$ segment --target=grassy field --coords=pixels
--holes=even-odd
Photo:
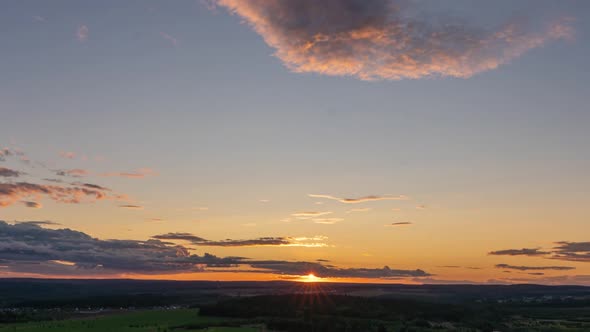
[[[60,332],[102,332],[106,331],[121,332],[167,332],[171,331],[173,327],[186,326],[221,326],[202,329],[185,330],[185,331],[218,332],[259,332],[258,328],[234,327],[222,327],[228,319],[205,317],[199,316],[197,310],[170,310],[166,311],[147,311],[128,313],[115,314],[98,317],[74,319],[60,321],[38,322],[4,325],[0,325],[0,332],[47,332],[51,331]],[[176,328],[175,331],[183,331]]]

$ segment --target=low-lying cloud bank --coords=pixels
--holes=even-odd
[[[519,57],[528,51],[555,40],[572,38],[573,32],[570,18],[559,18],[538,27],[527,24],[526,20],[505,22],[493,30],[440,15],[434,18],[422,16],[416,2],[401,0],[208,0],[211,4],[223,7],[241,18],[261,36],[269,46],[276,50],[275,54],[291,71],[301,73],[317,73],[334,76],[352,76],[365,80],[392,80],[447,76],[466,78],[485,71],[492,70]]]
[[[31,273],[41,276],[85,276],[90,277],[100,275],[114,276],[131,273],[149,275],[200,272],[236,272],[236,268],[244,267],[251,268],[251,272],[287,275],[306,275],[311,272],[320,277],[355,278],[385,278],[430,276],[423,270],[408,270],[384,268],[380,269],[364,268],[342,268],[317,262],[297,262],[273,260],[255,260],[242,257],[220,257],[207,253],[200,255],[192,254],[187,247],[168,241],[181,240],[192,242],[208,241],[194,235],[185,233],[172,233],[155,237],[147,241],[129,240],[103,240],[92,237],[84,233],[68,229],[49,229],[41,226],[57,226],[53,222],[44,221],[20,222],[13,225],[0,220],[0,276],[3,272],[18,273]],[[248,246],[257,241],[273,241],[269,239],[284,239],[277,242],[288,241],[287,245],[295,243],[322,240],[321,236],[310,238],[264,238],[231,242],[235,246]],[[215,247],[220,243],[224,246],[234,240],[212,241]]]

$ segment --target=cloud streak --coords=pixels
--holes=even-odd
[[[153,239],[169,241],[172,240],[186,241],[198,246],[219,247],[255,247],[274,246],[297,247],[323,247],[328,246],[323,242],[328,238],[322,237],[313,237],[309,238],[305,237],[296,238],[288,237],[263,237],[252,239],[242,239],[236,240],[232,239],[220,240],[208,240],[190,233],[168,233],[166,234],[156,235],[152,237]]]
[[[537,256],[549,259],[578,262],[590,262],[590,242],[577,242],[559,241],[561,242],[556,242],[557,246],[547,251],[543,251],[538,248],[507,249],[505,250],[493,251],[488,254],[493,255],[524,256]]]
[[[562,266],[517,266],[506,264],[498,264],[494,267],[501,269],[506,269],[524,271],[543,271],[548,270],[559,271],[574,270],[575,268],[576,267]]]
[[[172,46],[176,47],[178,43],[178,40],[174,37],[164,32],[160,32],[160,36],[169,42]]]
[[[524,248],[520,249],[508,249],[504,250],[492,251],[487,254],[492,255],[498,255],[519,256],[541,256],[549,254],[549,252],[545,251],[543,251],[539,248]]]
[[[104,173],[100,174],[100,176],[105,177],[118,177],[134,179],[139,179],[157,175],[157,174],[153,169],[147,168],[142,168],[129,172],[116,172]]]
[[[417,14],[420,10],[416,4],[408,1],[378,0],[211,0],[241,18],[262,37],[267,44],[276,50],[275,54],[287,68],[296,73],[316,73],[333,76],[353,76],[363,80],[394,80],[445,76],[467,78],[479,73],[495,69],[550,41],[572,38],[573,30],[569,19],[557,19],[539,28],[528,25],[521,21],[506,22],[492,31],[440,15],[436,20]]]
[[[393,227],[406,226],[414,224],[411,222],[395,222],[387,225],[385,226]]]
[[[567,242],[557,242],[558,246],[554,248],[552,259],[579,262],[590,262],[590,242]]]
[[[386,196],[372,195],[355,198],[342,198],[330,195],[322,194],[308,194],[308,197],[315,198],[319,198],[333,200],[337,201],[341,203],[350,204],[355,204],[373,201],[396,200],[407,200],[408,198],[402,195],[396,196],[384,195]]]

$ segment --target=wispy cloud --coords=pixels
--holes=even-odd
[[[164,32],[160,32],[160,36],[169,42],[172,46],[176,47],[178,43],[178,40],[174,37]]]
[[[575,268],[576,267],[562,266],[517,266],[506,264],[498,264],[494,267],[501,269],[506,269],[523,271],[538,270],[552,270],[557,271],[574,270]]]
[[[384,226],[392,227],[405,226],[412,225],[412,222],[396,222],[392,223]]]
[[[40,197],[46,197],[54,201],[61,203],[76,204],[86,202],[92,202],[109,198],[109,196],[105,191],[75,186],[44,185],[26,182],[19,182],[15,183],[0,183],[0,208],[9,206],[21,200],[32,201],[37,202]],[[36,198],[33,200],[26,198]]]
[[[76,32],[76,36],[78,40],[78,41],[83,42],[87,41],[89,36],[89,28],[85,25],[81,25],[77,28]]]
[[[187,241],[194,245],[200,246],[217,247],[258,247],[273,246],[296,247],[324,247],[328,245],[323,242],[328,238],[322,236],[312,237],[301,237],[297,238],[289,237],[263,237],[252,239],[240,239],[236,240],[232,239],[218,240],[208,240],[198,236],[188,233],[170,233],[166,234],[156,235],[152,238],[159,240],[172,240]]]
[[[315,218],[331,214],[333,213],[330,211],[305,211],[301,212],[297,212],[290,215],[298,219],[308,219]]]
[[[371,211],[371,208],[354,208],[346,211],[346,213],[350,214],[351,213],[355,213],[366,212]]]
[[[106,187],[98,184],[81,181],[72,181],[68,178],[80,178],[94,175],[91,171],[79,168],[69,169],[51,169],[45,163],[28,161],[22,166],[33,171],[29,172],[19,170],[0,167],[0,178],[7,178],[6,183],[0,183],[0,207],[7,207],[19,203],[31,208],[42,208],[41,199],[48,199],[58,203],[76,204],[81,203],[90,203],[102,200],[108,200],[129,202],[129,198],[121,193],[117,193]],[[22,150],[14,148],[0,148],[0,161],[4,161],[8,158],[21,162],[23,157],[28,159]],[[39,172],[47,173],[51,172],[61,178],[50,178],[39,176]],[[74,157],[71,153],[63,153],[64,158]],[[18,177],[26,176],[26,181]],[[36,182],[49,182],[49,184],[42,184]],[[15,178],[19,178],[17,183]]]
[[[446,76],[467,78],[481,72],[495,69],[550,41],[571,38],[574,32],[569,18],[550,19],[541,29],[528,24],[526,20],[515,20],[501,24],[496,30],[486,30],[483,26],[471,25],[440,14],[436,21],[417,13],[422,12],[416,2],[385,0],[361,1],[353,0],[215,0],[212,2],[226,8],[243,19],[276,51],[275,55],[293,72],[304,73],[317,73],[334,76],[352,76],[365,80],[391,80]]]
[[[138,205],[134,205],[126,204],[124,205],[119,205],[120,208],[134,210],[143,210],[144,208],[145,207]]]
[[[366,202],[374,201],[395,200],[406,200],[409,198],[403,195],[396,196],[386,195],[382,196],[376,195],[371,195],[362,197],[354,198],[342,198],[330,195],[322,194],[308,194],[309,197],[314,198],[320,198],[332,200],[347,204],[356,204]]]
[[[543,251],[539,248],[524,248],[520,249],[508,249],[504,250],[492,251],[487,254],[492,255],[498,255],[519,256],[541,256],[549,254],[549,252],[545,251]]]
[[[120,177],[134,179],[139,179],[157,175],[157,172],[150,168],[142,168],[129,172],[112,172],[99,174],[100,176],[105,177]]]
[[[40,221],[16,221],[15,224],[24,224],[28,225],[45,226],[58,226],[62,224],[52,221],[46,220],[42,220]]]
[[[312,221],[317,224],[323,224],[330,225],[338,223],[344,220],[343,218],[313,218]]]
[[[561,242],[556,242],[557,246],[549,250],[544,251],[539,248],[508,249],[504,250],[493,251],[488,254],[493,255],[525,256],[537,256],[549,259],[578,262],[590,262],[590,242],[577,242],[559,241]]]

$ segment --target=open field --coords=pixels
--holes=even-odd
[[[46,332],[50,331],[71,332],[102,332],[106,331],[129,332],[164,332],[173,330],[178,331],[235,332],[256,332],[260,329],[255,328],[229,327],[223,327],[224,323],[232,320],[225,318],[215,318],[199,316],[197,310],[182,309],[181,310],[146,311],[127,313],[122,313],[90,318],[81,318],[58,321],[50,321],[0,325],[0,332]],[[200,326],[205,327],[202,329],[183,329],[182,326]],[[221,326],[217,327],[204,328],[207,326]]]

